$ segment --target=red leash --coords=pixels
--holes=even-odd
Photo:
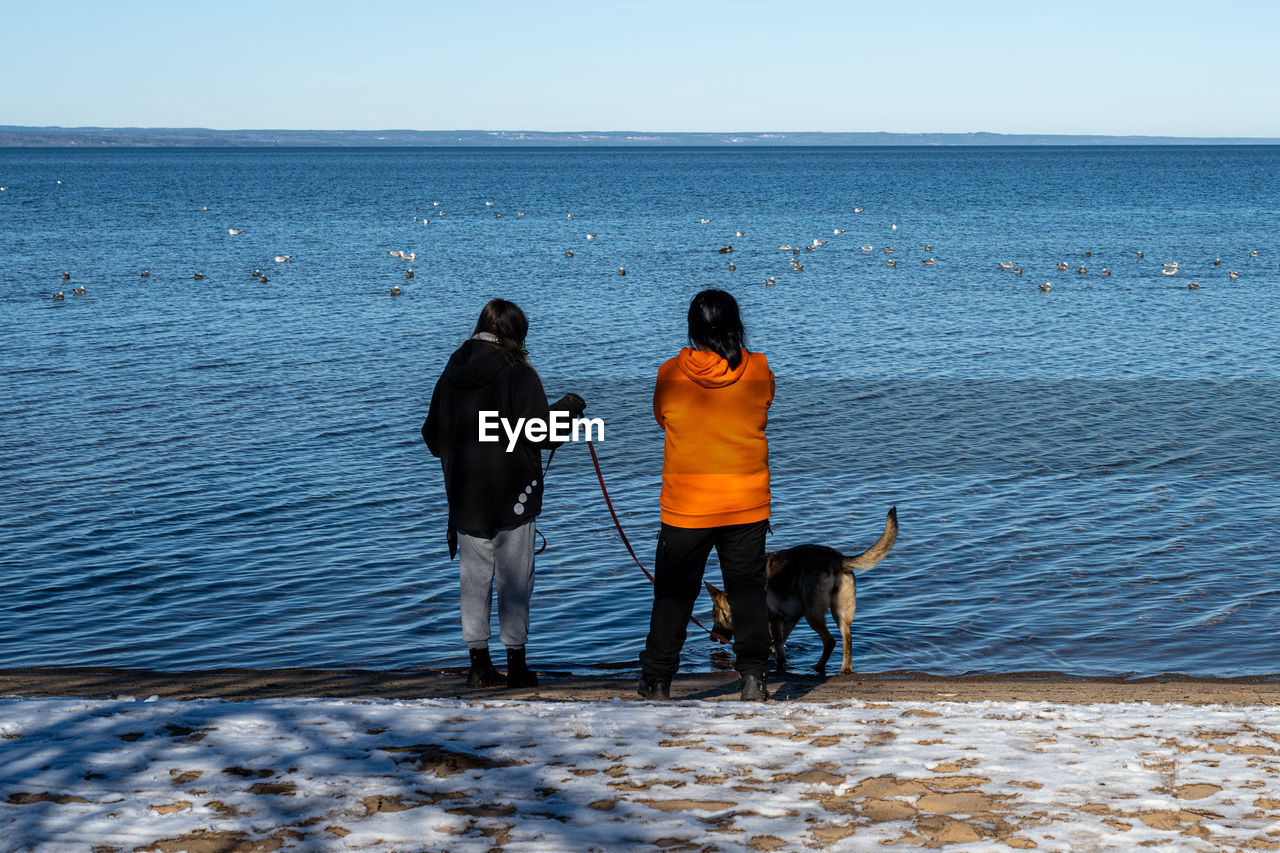
[[[637,565],[652,584],[656,584],[652,574],[646,569],[637,556],[623,529],[608,493],[593,442],[589,438],[587,444],[603,496],[617,530],[625,547]],[[729,643],[730,641],[705,626],[695,617],[691,617],[692,622],[710,635],[712,639],[722,643]]]

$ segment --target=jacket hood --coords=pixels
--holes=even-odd
[[[443,377],[453,386],[462,389],[474,389],[488,384],[505,368],[510,366],[503,354],[494,346],[482,340],[472,338],[467,341],[453,353],[443,373]]]
[[[736,369],[730,368],[727,360],[714,352],[702,351],[687,347],[681,350],[677,358],[678,367],[691,380],[702,387],[717,388],[728,386],[738,381],[745,372],[751,354],[746,350],[742,349],[742,357]]]

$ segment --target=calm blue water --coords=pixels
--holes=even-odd
[[[487,299],[500,294],[523,305],[532,323],[529,347],[550,396],[578,391],[608,429],[599,451],[615,504],[647,564],[655,541],[662,435],[649,414],[652,376],[683,342],[685,308],[694,291],[716,285],[739,297],[754,347],[767,353],[779,379],[771,420],[775,549],[813,541],[853,551],[875,540],[889,505],[899,506],[902,536],[888,561],[860,577],[854,653],[859,671],[1247,674],[1280,673],[1280,490],[1276,430],[1280,412],[1280,148],[1001,149],[0,151],[0,546],[0,666],[107,665],[135,667],[445,666],[465,663],[439,471],[417,434],[435,378]],[[580,670],[634,662],[646,631],[650,589],[614,534],[583,445],[557,453],[548,481],[529,656],[538,667]],[[685,660],[693,670],[724,664],[725,654],[693,628]],[[794,666],[811,664],[821,646],[803,624],[790,643]],[[415,251],[412,265],[387,255]]]

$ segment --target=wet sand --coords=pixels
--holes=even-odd
[[[235,701],[295,697],[413,699],[483,698],[556,701],[607,701],[615,698],[635,699],[635,674],[584,675],[541,671],[537,688],[469,690],[465,686],[465,670],[399,670],[319,669],[159,671],[104,668],[33,668],[0,670],[0,696],[107,698],[129,696],[179,700],[213,698]],[[1173,675],[1141,679],[1077,678],[1054,673],[1028,673],[950,677],[904,672],[821,677],[797,673],[770,676],[769,687],[776,701],[826,702],[855,701],[871,702],[932,701],[961,702],[1002,701],[1038,701],[1066,704],[1149,702],[1163,704],[1280,705],[1280,676],[1227,679],[1204,679]],[[737,700],[736,675],[730,672],[682,674],[672,683],[674,700]]]

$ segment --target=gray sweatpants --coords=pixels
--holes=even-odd
[[[490,622],[494,581],[497,587],[500,640],[507,648],[520,648],[526,646],[529,624],[529,607],[534,577],[535,519],[494,531],[492,536],[476,536],[461,530],[457,530],[460,564],[461,620],[464,640],[470,648],[486,648],[491,635]]]

